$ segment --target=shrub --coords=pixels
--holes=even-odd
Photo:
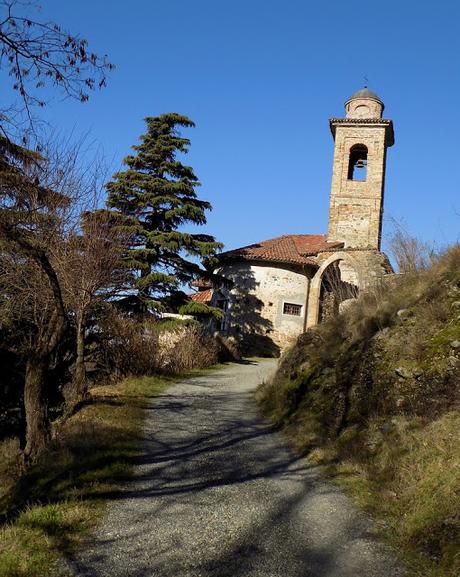
[[[142,323],[114,310],[110,310],[101,322],[102,339],[99,354],[99,362],[104,373],[112,379],[117,379],[122,376],[133,375],[151,375],[158,371],[158,336],[152,332],[145,329]]]
[[[219,348],[216,340],[205,334],[201,328],[187,326],[167,350],[162,352],[162,360],[160,364],[160,368],[161,372],[172,375],[182,373],[190,370],[212,366],[218,362],[218,356]]]

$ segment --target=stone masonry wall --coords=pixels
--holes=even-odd
[[[335,139],[335,146],[331,192],[328,236],[330,240],[341,241],[345,243],[345,247],[380,249],[381,225],[385,163],[385,126],[374,125],[348,126],[336,126]],[[354,144],[364,144],[368,149],[367,177],[365,181],[348,180],[348,170],[350,150]]]
[[[258,265],[243,262],[225,265],[217,272],[234,281],[235,285],[231,290],[223,288],[216,292],[217,298],[221,295],[226,296],[229,300],[228,316],[230,332],[238,336],[250,334],[257,334],[268,341],[272,341],[279,349],[283,349],[294,341],[297,336],[303,332],[305,321],[305,310],[309,279],[303,274],[285,269],[272,266]],[[285,303],[301,306],[300,316],[291,315],[283,313]]]
[[[346,104],[346,114],[347,118],[381,118],[382,114],[383,108],[382,104],[378,101],[367,98],[354,98]]]

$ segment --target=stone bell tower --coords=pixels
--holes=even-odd
[[[386,149],[394,144],[393,124],[391,120],[382,118],[384,104],[377,95],[365,87],[351,96],[345,103],[346,118],[330,118],[330,128],[335,141],[329,217],[328,241],[342,241],[345,248],[380,250],[386,158]]]

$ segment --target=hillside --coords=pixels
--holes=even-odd
[[[364,295],[345,312],[301,336],[294,347],[284,355],[274,380],[258,389],[258,398],[264,409],[286,432],[297,450],[308,453],[312,462],[320,464],[354,495],[357,501],[374,515],[378,525],[401,554],[414,576],[453,577],[460,574],[460,445],[459,441],[460,419],[459,405],[460,365],[460,245],[452,248],[425,270],[392,277],[371,293]]]

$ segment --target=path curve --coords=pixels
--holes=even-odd
[[[177,383],[151,402],[146,420],[144,453],[141,463],[136,467],[132,481],[109,507],[104,521],[86,550],[79,554],[73,564],[75,575],[82,577],[398,577],[404,574],[389,551],[373,537],[371,521],[355,510],[340,489],[324,481],[308,463],[291,452],[285,441],[260,414],[254,400],[254,390],[275,368],[274,360],[230,366],[223,370]]]

